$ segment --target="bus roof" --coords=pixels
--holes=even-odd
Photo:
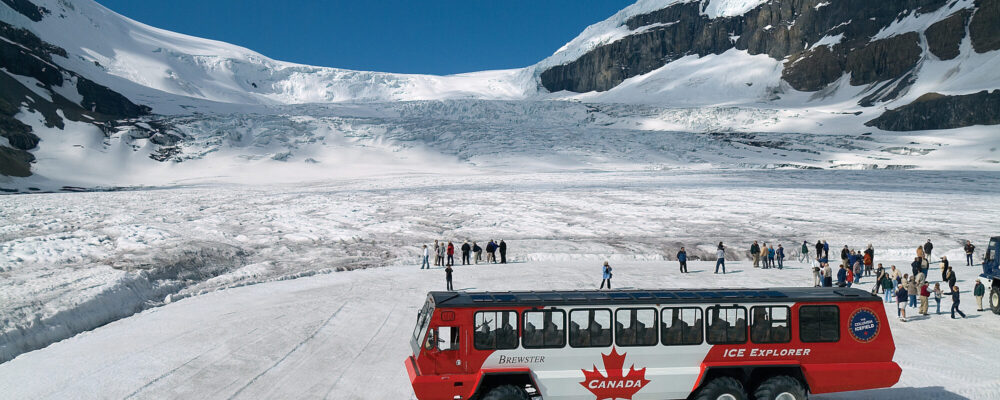
[[[562,291],[469,292],[462,291],[454,292],[435,291],[428,293],[437,307],[492,307],[515,306],[521,307],[544,306],[655,304],[715,303],[719,304],[752,303],[837,302],[870,301],[881,299],[868,291],[852,288],[770,288],[758,289],[736,288],[714,288],[712,289],[687,289],[681,290],[661,289],[600,291],[596,290]]]

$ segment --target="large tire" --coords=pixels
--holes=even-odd
[[[527,392],[522,388],[512,385],[502,385],[492,389],[483,396],[481,400],[529,400]]]
[[[991,289],[989,296],[989,305],[992,311],[996,314],[1000,315],[1000,287],[994,286]]]
[[[754,400],[807,400],[807,395],[806,390],[798,380],[788,376],[776,376],[768,379],[758,386],[754,393]]]
[[[699,390],[695,400],[747,400],[747,396],[742,384],[736,379],[729,377],[718,377],[710,381]]]

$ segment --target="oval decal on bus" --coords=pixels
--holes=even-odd
[[[871,309],[866,308],[862,308],[855,311],[851,316],[849,330],[854,339],[860,342],[865,343],[871,342],[878,336],[880,325],[879,321],[876,315]]]

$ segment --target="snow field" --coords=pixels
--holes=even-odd
[[[930,238],[955,264],[964,260],[960,245],[971,239],[983,249],[986,238],[997,233],[985,221],[996,220],[1000,214],[995,198],[1000,178],[993,173],[892,171],[677,171],[411,175],[336,181],[299,186],[195,186],[118,192],[49,194],[0,197],[0,297],[0,359],[5,360],[145,309],[217,289],[299,277],[332,271],[414,263],[423,244],[435,240],[472,241],[505,240],[510,244],[512,260],[537,262],[671,260],[681,245],[687,246],[691,259],[712,259],[717,242],[726,241],[731,259],[743,259],[751,239],[782,245],[793,255],[803,240],[827,239],[834,249],[875,244],[878,258],[907,259],[915,246]]]
[[[0,364],[0,390],[13,398],[66,399],[113,398],[266,398],[403,399],[414,398],[403,365],[417,310],[423,303],[427,291],[444,288],[444,275],[440,268],[421,272],[415,264],[329,274],[220,291],[190,298],[144,312]],[[990,313],[975,313],[971,295],[972,267],[957,266],[962,288],[964,309],[971,318],[953,321],[945,314],[919,317],[904,323],[888,318],[897,346],[895,360],[904,368],[901,381],[892,389],[812,396],[817,399],[999,399],[998,383],[989,368],[1000,353],[996,346],[991,346],[1000,318]],[[688,275],[676,273],[676,262],[613,261],[615,288],[767,287],[812,285],[809,267],[791,260],[785,270],[755,270],[746,262],[729,262],[728,275],[712,275],[713,262],[690,261]],[[456,266],[455,287],[462,290],[531,290],[596,288],[600,280],[600,262],[590,261],[522,262],[504,265]],[[887,304],[887,312],[893,316],[895,304]],[[951,300],[945,299],[941,309],[949,309]],[[861,287],[871,287],[870,278]]]

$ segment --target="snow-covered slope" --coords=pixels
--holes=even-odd
[[[448,76],[414,75],[359,71],[301,65],[273,60],[254,51],[222,42],[198,38],[152,27],[117,14],[92,0],[30,0],[37,5],[51,12],[36,23],[5,5],[0,5],[0,16],[14,25],[27,28],[46,41],[67,50],[68,58],[56,60],[63,66],[120,91],[130,97],[143,100],[157,112],[157,92],[220,102],[248,104],[420,100],[451,98],[472,98],[499,99],[520,98],[536,90],[527,70],[490,71]]]

